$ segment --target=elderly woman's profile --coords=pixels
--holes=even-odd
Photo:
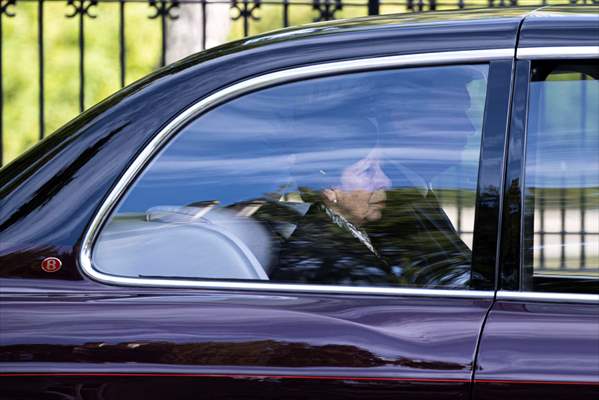
[[[346,116],[352,123],[344,129],[358,129],[365,135],[356,145],[336,150],[333,143],[327,149],[327,137],[321,139],[319,154],[296,154],[291,170],[303,205],[301,216],[289,221],[289,228],[277,247],[276,255],[268,272],[270,280],[288,282],[416,286],[423,287],[467,287],[471,278],[471,251],[444,210],[440,198],[442,190],[435,187],[435,181],[449,170],[459,168],[468,140],[476,133],[467,113],[470,107],[470,98],[467,87],[473,76],[465,74],[450,82],[440,82],[431,87],[429,80],[440,76],[429,75],[420,80],[413,80],[399,91],[388,93],[385,100],[379,102],[378,119],[354,113]],[[428,152],[430,161],[422,163],[422,152]],[[261,211],[254,216],[260,219]]]

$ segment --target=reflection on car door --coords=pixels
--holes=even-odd
[[[324,291],[267,289],[247,291],[231,289],[140,288],[93,292],[59,301],[46,294],[19,297],[3,303],[2,318],[7,334],[3,336],[4,361],[18,369],[25,358],[29,367],[46,372],[35,377],[12,376],[4,398],[25,397],[29,394],[43,392],[47,398],[70,398],[84,395],[107,400],[125,398],[162,399],[168,397],[183,399],[205,397],[216,399],[336,399],[360,398],[377,399],[469,399],[479,332],[493,300],[493,285],[499,215],[499,190],[509,100],[512,60],[490,62],[476,201],[472,263],[479,281],[471,283],[474,289],[455,290],[420,288],[395,288],[387,293],[362,291],[330,293]],[[38,345],[21,342],[31,329],[31,321],[39,321],[35,334],[49,344]],[[72,373],[47,373],[54,368],[69,369]]]
[[[595,399],[599,397],[599,243],[599,207],[596,200],[599,193],[599,119],[596,111],[599,106],[599,61],[596,57],[584,58],[585,48],[572,48],[571,53],[581,52],[580,59],[566,60],[551,59],[554,54],[536,54],[537,60],[518,60],[508,165],[504,214],[504,227],[501,289],[486,322],[481,340],[475,379],[475,400],[500,398],[523,399]]]

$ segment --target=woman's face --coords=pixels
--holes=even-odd
[[[341,176],[339,185],[333,189],[329,189],[324,192],[325,197],[328,201],[329,206],[355,224],[360,225],[370,221],[375,221],[381,218],[386,199],[385,191],[391,187],[391,181],[382,170],[376,149],[369,155],[344,169]]]

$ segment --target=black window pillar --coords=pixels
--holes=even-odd
[[[368,15],[378,15],[379,13],[380,0],[368,0]]]

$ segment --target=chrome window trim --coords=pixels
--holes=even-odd
[[[499,300],[528,301],[554,302],[575,303],[593,303],[599,305],[599,294],[577,294],[563,293],[541,292],[528,292],[506,291],[498,290],[496,298]]]
[[[553,279],[562,279],[583,280],[599,280],[599,276],[585,275],[561,275],[558,273],[541,273],[537,274],[533,274],[533,278],[535,277]]]
[[[533,47],[529,48],[523,47],[519,47],[516,52],[516,58],[519,59],[529,60],[546,59],[570,59],[593,58],[599,58],[599,46],[558,46],[554,47]]]
[[[380,57],[323,63],[274,72],[248,79],[224,88],[192,105],[176,117],[158,133],[135,159],[118,181],[107,197],[94,217],[85,234],[79,255],[79,265],[84,274],[94,280],[104,283],[125,286],[221,289],[272,291],[312,293],[327,293],[425,296],[492,299],[495,291],[456,290],[416,288],[370,287],[243,282],[189,279],[175,279],[137,278],[117,276],[105,274],[93,268],[92,255],[93,246],[102,226],[127,190],[142,170],[164,144],[188,122],[202,113],[239,95],[282,83],[332,74],[384,69],[396,67],[437,66],[456,64],[481,63],[501,59],[514,59],[516,50],[512,48],[499,49],[440,52]]]

